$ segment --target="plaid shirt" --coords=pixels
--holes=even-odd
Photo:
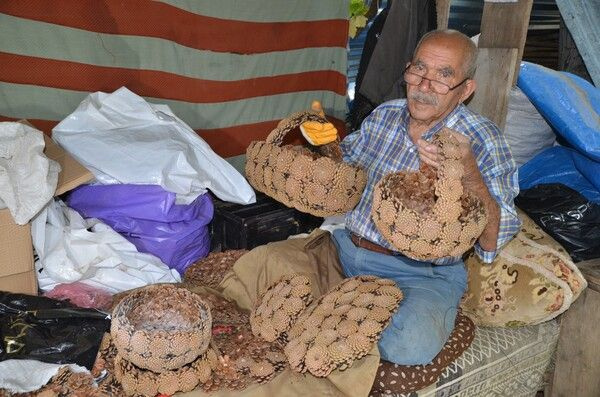
[[[405,98],[387,102],[376,108],[363,122],[360,130],[348,135],[343,141],[341,145],[345,161],[360,166],[367,172],[368,182],[359,204],[346,215],[346,228],[352,232],[389,249],[395,249],[379,232],[371,219],[372,195],[375,184],[388,173],[400,171],[417,171],[420,163],[417,147],[411,140],[408,134],[409,115]],[[497,126],[487,119],[474,113],[460,103],[445,119],[421,136],[425,140],[430,140],[444,125],[470,138],[473,152],[486,185],[500,207],[500,224],[496,251],[485,251],[476,242],[475,251],[484,262],[488,263],[492,262],[500,248],[519,230],[520,222],[517,216],[513,200],[519,192],[517,170],[506,141]],[[456,262],[461,257],[445,257],[432,262],[441,265]]]

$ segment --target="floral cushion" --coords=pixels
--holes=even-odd
[[[485,264],[473,253],[469,254],[465,261],[468,271],[468,288],[461,304],[464,311],[479,326],[519,326],[536,324],[552,319],[567,309],[587,285],[587,283],[564,249],[538,226],[523,212],[519,210],[519,216],[523,222],[521,230],[507,245],[502,248],[492,264]]]

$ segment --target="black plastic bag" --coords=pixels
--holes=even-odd
[[[110,322],[109,315],[94,309],[79,308],[67,302],[44,297],[9,293],[0,291],[0,361],[11,359],[32,359],[50,363],[62,364],[73,363],[92,369],[103,336],[110,328]]]
[[[582,195],[576,191],[562,184],[540,184],[532,188],[521,191],[515,200],[515,204],[525,212],[538,225],[564,247],[574,261],[577,262],[600,257],[600,205],[589,201]]]

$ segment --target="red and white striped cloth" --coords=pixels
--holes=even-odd
[[[263,139],[279,120],[296,111],[309,108],[312,100],[320,100],[328,116],[343,120],[346,110],[346,85],[348,18],[348,0],[311,0],[293,1],[271,0],[170,0],[157,1],[138,0],[0,0],[0,120],[28,119],[38,128],[48,133],[56,123],[72,112],[91,91],[111,92],[123,86],[154,103],[165,103],[203,138],[223,157],[241,154],[252,140]]]

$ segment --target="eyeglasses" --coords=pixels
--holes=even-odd
[[[427,80],[430,84],[431,90],[438,94],[443,95],[447,94],[450,91],[455,89],[461,85],[469,79],[468,77],[464,79],[459,83],[453,86],[449,86],[449,85],[445,83],[440,81],[427,78],[417,73],[413,72],[409,70],[413,65],[409,64],[405,69],[403,73],[405,82],[410,85],[419,85],[423,80]]]

